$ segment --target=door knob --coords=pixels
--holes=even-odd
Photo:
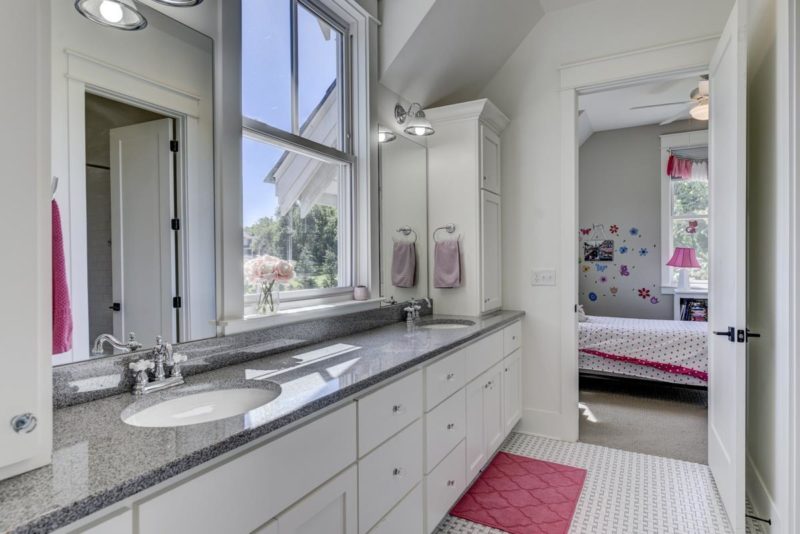
[[[751,332],[749,328],[744,330],[740,329],[737,332],[737,341],[741,343],[748,342],[750,337],[760,338],[762,334],[758,333]]]
[[[730,342],[736,342],[736,335],[735,328],[733,327],[728,327],[726,331],[715,331],[713,332],[715,335],[726,336]]]

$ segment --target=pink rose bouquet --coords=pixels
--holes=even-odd
[[[294,267],[291,262],[269,255],[263,255],[248,260],[244,265],[245,280],[250,284],[260,286],[260,291],[257,311],[262,314],[269,312],[275,312],[277,307],[275,302],[273,290],[275,283],[287,283],[295,277]]]

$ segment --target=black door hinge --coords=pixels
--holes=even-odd
[[[169,147],[171,152],[178,152],[179,150],[179,141],[177,140],[171,140],[170,143]]]
[[[181,308],[182,306],[182,298],[179,296],[175,296],[177,297],[173,297],[173,308]]]
[[[176,218],[172,219],[171,220],[171,229],[176,231],[180,230],[180,219]]]
[[[115,302],[110,306],[109,305],[109,309],[113,311],[121,311],[121,303]]]

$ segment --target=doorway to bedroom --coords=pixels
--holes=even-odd
[[[709,227],[710,205],[708,173],[708,81],[705,75],[690,75],[582,94],[578,97],[578,264],[580,408],[580,441],[609,447],[706,464],[708,455],[708,355]]]

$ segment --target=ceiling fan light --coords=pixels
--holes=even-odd
[[[132,0],[75,0],[74,7],[81,15],[90,20],[101,25],[128,31],[141,30],[147,26],[147,21],[143,15],[138,10]]]
[[[709,106],[708,101],[704,102],[700,102],[694,106],[690,110],[690,114],[693,119],[703,121],[709,121]]]

